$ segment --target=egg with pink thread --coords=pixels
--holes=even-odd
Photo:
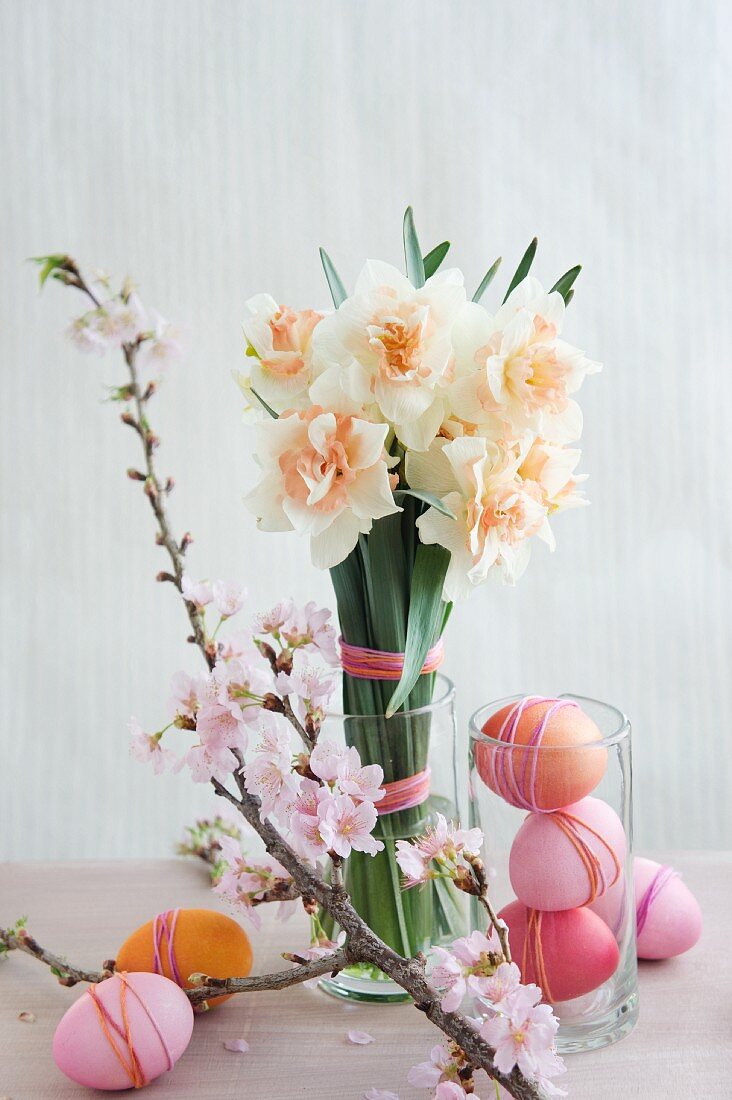
[[[68,1009],[57,1026],[53,1041],[53,1057],[59,1069],[71,1080],[86,1087],[107,1091],[142,1088],[173,1067],[189,1045],[193,1027],[193,1011],[187,996],[179,986],[163,976],[150,973],[119,973],[100,983],[89,987]]]
[[[597,787],[607,768],[607,752],[600,729],[573,699],[527,696],[500,709],[483,724],[482,733],[493,742],[476,740],[474,750],[476,770],[485,784],[511,805],[530,811],[551,811],[576,802],[589,794]]]
[[[635,899],[637,954],[640,959],[659,960],[672,958],[690,950],[699,940],[702,929],[702,915],[698,902],[678,873],[671,867],[643,857],[633,857],[633,872]],[[593,903],[592,908],[616,933],[622,922],[624,895],[616,886],[604,897]]]
[[[498,915],[507,925],[511,955],[521,970],[523,983],[536,983],[542,990],[544,1000],[553,1004],[574,999],[595,990],[614,974],[619,964],[619,948],[608,926],[587,907],[551,912],[544,912],[528,908],[521,901],[514,901],[502,909]]]
[[[529,908],[554,911],[582,907],[602,896],[621,879],[626,852],[626,839],[623,825],[615,811],[603,800],[588,796],[578,802],[549,813],[532,813],[527,815],[512,844],[509,863],[510,880],[517,898]]]

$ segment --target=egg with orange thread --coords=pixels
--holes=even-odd
[[[194,988],[194,983],[189,980],[191,975],[202,974],[221,979],[248,976],[252,965],[252,950],[248,936],[237,922],[224,914],[209,909],[177,909],[161,913],[134,931],[122,945],[116,959],[117,970],[142,971],[161,974],[185,989]],[[231,994],[209,998],[205,1005],[210,1008],[227,1000]]]

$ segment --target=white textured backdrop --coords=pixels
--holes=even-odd
[[[166,854],[182,825],[215,799],[182,776],[157,779],[128,758],[125,723],[131,712],[151,727],[162,721],[170,673],[196,661],[182,640],[187,626],[171,590],[152,580],[164,563],[142,495],[123,473],[137,458],[136,440],[102,399],[104,384],[121,380],[115,361],[80,358],[59,335],[76,304],[71,293],[51,285],[40,300],[26,256],[59,249],[116,274],[135,272],[145,299],[188,327],[188,354],[154,404],[162,472],[176,474],[172,518],[193,531],[192,573],[246,578],[259,607],[287,593],[329,601],[328,577],[314,572],[297,537],[257,534],[239,499],[255,473],[230,374],[242,354],[239,321],[243,299],[261,288],[296,306],[326,303],[316,246],[325,244],[349,281],[367,254],[399,262],[401,212],[412,201],[424,245],[449,237],[471,285],[500,251],[511,270],[532,235],[540,235],[536,273],[550,280],[580,259],[586,264],[570,314],[570,337],[607,366],[584,386],[584,461],[593,507],[558,518],[556,555],[538,551],[517,589],[484,588],[451,622],[447,670],[458,682],[462,723],[486,699],[520,690],[583,693],[618,703],[634,720],[638,845],[730,846],[731,834],[732,497],[730,315],[730,5],[723,0],[504,2],[134,0],[120,6],[91,0],[1,0],[2,244],[0,280],[2,515],[2,719],[0,725],[0,858]]]

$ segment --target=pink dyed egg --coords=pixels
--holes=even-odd
[[[686,952],[696,944],[701,934],[702,926],[702,916],[698,903],[679,875],[672,868],[641,857],[635,857],[634,862],[634,875],[637,933],[637,952],[640,959],[667,959]]]
[[[606,924],[588,908],[577,908],[554,912],[546,912],[530,909],[519,901],[514,901],[502,909],[498,916],[507,923],[512,956],[521,970],[523,983],[536,983],[542,990],[546,1001],[556,1003],[576,998],[594,990],[613,975],[619,963],[619,951],[616,941]]]
[[[53,1042],[53,1055],[59,1069],[72,1080],[87,1087],[110,1091],[143,1087],[172,1067],[187,1048],[193,1028],[193,1011],[187,996],[176,984],[163,976],[150,973],[120,973],[87,990],[66,1012],[57,1027]]]
[[[622,879],[623,867],[626,851],[626,840],[622,823],[612,808],[600,798],[586,797],[572,805],[550,813],[531,813],[525,819],[515,838],[511,849],[509,867],[510,880],[518,899],[528,907],[541,910],[564,910],[588,905]]]

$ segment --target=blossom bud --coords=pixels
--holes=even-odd
[[[266,693],[263,698],[263,709],[279,713],[284,713],[285,709],[282,699],[273,693]]]
[[[175,485],[174,479],[171,477],[167,477],[164,488],[166,494],[170,494],[172,491]]]
[[[144,437],[147,445],[151,450],[155,450],[159,445],[160,441],[158,437],[151,431],[147,430]]]
[[[142,396],[142,400],[146,401],[150,399],[156,391],[157,387],[155,381],[150,381],[147,386]]]
[[[180,553],[185,553],[189,545],[193,542],[193,538],[189,532],[186,532],[183,536],[180,543],[179,548]]]
[[[156,487],[151,478],[147,478],[145,484],[144,491],[151,500],[155,500],[158,496],[158,492]]]
[[[133,416],[129,411],[124,411],[120,416],[121,421],[127,425],[139,430],[137,422]]]
[[[128,477],[132,480],[141,481],[145,481],[147,475],[140,471],[133,468],[128,468],[126,472]]]
[[[160,571],[156,576],[156,581],[161,582],[166,582],[177,583],[175,577],[171,573],[164,571]]]

